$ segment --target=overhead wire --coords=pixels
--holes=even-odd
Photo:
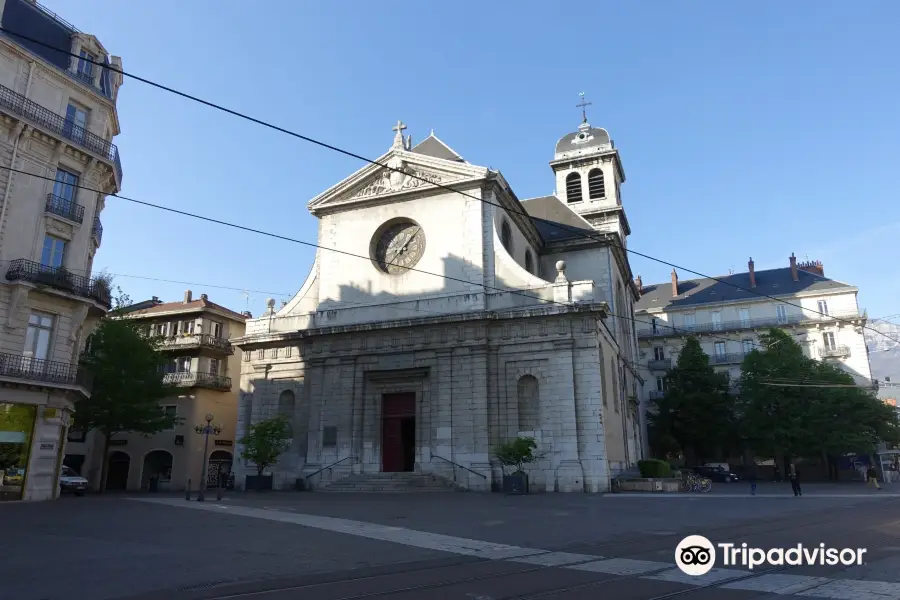
[[[596,237],[580,229],[545,219],[534,217],[524,211],[517,211],[501,205],[426,179],[422,177],[376,161],[339,147],[287,129],[266,121],[201,98],[98,61],[55,46],[0,25],[0,31],[45,47],[131,78],[151,86],[231,115],[336,152],[391,171],[400,173],[429,184],[496,207],[508,212],[519,214],[533,221],[540,221],[590,240],[603,242],[635,255],[727,285],[746,292],[807,311],[830,317],[827,313],[802,306],[771,295],[738,285],[721,278],[714,277],[626,247],[612,241],[609,236]],[[900,341],[874,328],[862,326],[899,344]],[[841,319],[835,319],[848,324],[854,323]],[[166,209],[175,212],[181,212],[174,209]],[[205,218],[213,222],[218,222],[210,218]]]

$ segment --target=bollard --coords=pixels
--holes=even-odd
[[[187,482],[186,490],[185,499],[189,501],[191,498],[191,479],[189,478]]]
[[[222,490],[221,479],[222,477],[221,470],[217,479],[217,500],[220,501],[222,500]]]

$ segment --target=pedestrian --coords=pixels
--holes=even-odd
[[[789,477],[792,487],[793,492],[795,497],[802,496],[802,492],[800,484],[800,478],[799,473],[794,464],[791,464]]]
[[[746,480],[749,482],[750,486],[751,495],[755,495],[757,487],[757,471],[755,463],[752,463],[747,469],[745,475]]]
[[[874,485],[875,488],[880,490],[881,488],[877,480],[877,473],[874,466],[870,466],[866,473],[867,481],[867,485],[870,484]]]

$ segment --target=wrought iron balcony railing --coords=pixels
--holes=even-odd
[[[9,281],[25,281],[39,285],[43,285],[79,296],[92,299],[108,309],[111,305],[111,292],[109,284],[105,281],[72,274],[63,267],[50,267],[37,262],[25,259],[18,259],[11,261],[5,277]]]
[[[168,373],[164,375],[164,383],[178,387],[184,388],[195,387],[201,387],[225,391],[231,390],[231,378],[229,377],[204,373],[182,372],[176,373]]]
[[[828,315],[812,314],[790,315],[782,317],[777,316],[733,321],[717,322],[709,322],[691,325],[677,325],[673,326],[667,323],[661,322],[652,327],[638,330],[638,338],[690,335],[694,333],[721,332],[733,331],[771,327],[780,327],[793,325],[841,320],[863,319],[867,316],[865,312],[853,311]]]
[[[47,195],[46,212],[54,214],[78,223],[83,223],[84,213],[85,209],[83,205],[78,204],[72,200],[56,196],[51,193]]]
[[[208,348],[221,351],[228,354],[233,354],[234,350],[227,339],[215,337],[210,334],[187,334],[177,336],[164,338],[160,341],[162,350],[179,350],[193,348]]]
[[[824,358],[839,357],[846,357],[850,356],[850,347],[843,345],[832,347],[819,347],[819,355]]]
[[[76,365],[48,360],[43,360],[12,354],[0,353],[0,377],[22,379],[47,384],[68,385],[79,386],[88,391],[90,390],[89,378],[86,372]]]
[[[91,234],[96,240],[97,247],[101,245],[103,233],[103,228],[102,223],[99,217],[96,217],[95,216]]]
[[[28,99],[5,86],[0,85],[0,107],[28,120],[33,123],[69,140],[87,150],[100,156],[105,160],[113,163],[120,186],[122,178],[122,169],[118,151],[116,145],[88,131],[74,122]]]
[[[739,353],[711,354],[709,358],[711,364],[715,365],[726,364],[741,363],[746,356],[744,352]]]
[[[651,370],[669,370],[671,367],[671,358],[665,358],[661,359],[652,359],[648,361],[648,368]]]

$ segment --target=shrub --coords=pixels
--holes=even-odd
[[[638,460],[638,466],[642,477],[647,478],[662,478],[671,477],[672,474],[670,465],[665,461],[654,459]]]

